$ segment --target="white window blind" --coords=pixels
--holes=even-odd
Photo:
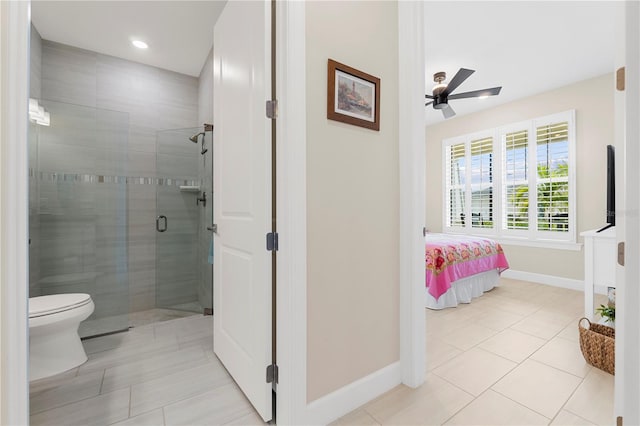
[[[536,127],[537,191],[537,227],[538,231],[569,232],[569,137],[568,122],[561,122],[542,126]]]
[[[445,231],[463,233],[489,235],[511,239],[546,244],[567,243],[572,244],[576,243],[575,220],[575,111],[567,111],[454,138],[443,141],[444,160],[443,177],[445,184],[443,220]]]
[[[471,228],[493,228],[493,136],[470,141],[470,163],[471,180],[470,184],[471,190]]]
[[[518,229],[525,230],[529,229],[529,193],[528,170],[528,130],[522,130],[513,132],[507,133],[502,136],[504,153],[503,194],[504,205],[503,214],[503,229]]]
[[[446,147],[446,158],[447,163],[445,169],[446,177],[447,203],[447,226],[464,228],[465,224],[465,211],[466,175],[465,162],[466,158],[465,143],[460,144],[450,145]]]

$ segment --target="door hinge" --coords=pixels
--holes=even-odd
[[[277,364],[272,364],[266,367],[266,382],[269,383],[278,383],[278,368]]]
[[[278,117],[278,101],[276,100],[269,100],[267,101],[266,102],[266,114],[267,118],[272,119],[277,119]]]
[[[625,242],[619,242],[618,244],[617,257],[617,261],[620,266],[625,266]]]
[[[278,251],[278,233],[276,232],[271,232],[266,234],[266,247],[268,251]]]
[[[620,67],[616,72],[616,89],[619,91],[624,91],[625,89],[625,67]]]

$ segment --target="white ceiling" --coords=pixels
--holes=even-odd
[[[451,101],[451,105],[460,116],[613,71],[613,48],[617,8],[621,7],[622,2],[602,1],[539,1],[533,2],[511,1],[426,1],[425,5],[426,39],[426,81],[428,93],[433,85],[432,76],[436,71],[446,71],[449,80],[462,67],[477,70],[454,93],[499,86],[503,86],[501,95],[484,99],[464,99]],[[32,21],[44,39],[50,40],[191,75],[198,76],[211,47],[213,27],[227,0],[207,0],[203,1],[32,1]],[[442,113],[429,106],[424,113],[427,124],[443,122]],[[131,46],[130,39],[138,36],[149,44],[149,50],[140,50]]]
[[[178,72],[193,76],[198,76],[212,46],[213,40],[213,27],[227,0],[210,0],[206,1],[32,1],[32,22],[43,38],[49,40]],[[145,50],[135,48],[131,44],[132,38],[138,38],[148,43],[149,48]]]
[[[432,92],[434,72],[447,72],[447,82],[461,67],[476,70],[454,93],[459,93],[498,86],[503,86],[500,95],[483,99],[463,99],[450,101],[457,117],[559,87],[614,71],[614,40],[618,16],[615,11],[622,6],[622,2],[602,1],[570,2],[548,1],[524,2],[441,1],[425,3],[426,71],[427,94]],[[428,125],[444,121],[442,113],[428,105],[424,114]]]

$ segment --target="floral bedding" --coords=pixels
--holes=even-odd
[[[500,244],[492,240],[485,238],[466,236],[428,233],[425,237],[426,286],[429,292],[436,300],[450,289],[453,282],[466,277],[493,269],[497,269],[499,273],[510,267]]]

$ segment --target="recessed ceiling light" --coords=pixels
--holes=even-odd
[[[490,96],[486,95],[482,95],[484,96],[479,96],[478,99],[486,99]]]
[[[140,49],[146,49],[148,48],[148,44],[143,41],[139,40],[132,40],[132,44],[136,47]]]

